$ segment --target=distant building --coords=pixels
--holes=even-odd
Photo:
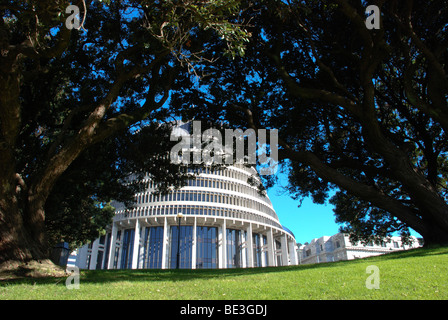
[[[351,243],[348,234],[338,233],[332,236],[325,236],[313,239],[311,242],[304,245],[299,245],[298,250],[299,264],[308,264],[346,260],[350,260],[369,257],[397,251],[420,247],[421,245],[421,241],[415,237],[411,237],[412,241],[412,245],[403,245],[401,237],[392,237],[378,245],[374,243],[369,243],[366,245],[360,243],[356,244]]]

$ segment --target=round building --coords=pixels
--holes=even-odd
[[[131,211],[116,203],[116,214],[107,234],[77,250],[76,266],[86,269],[147,269],[152,268],[165,269],[186,268],[190,269],[209,268],[238,268],[293,265],[297,264],[297,251],[294,235],[286,228],[282,226],[267,195],[259,192],[256,186],[248,183],[249,177],[259,179],[256,170],[242,165],[236,165],[229,167],[213,170],[206,168],[199,169],[196,179],[189,180],[186,186],[163,195],[154,194],[155,187],[149,177],[141,182],[145,184],[145,191],[135,195],[136,205]]]

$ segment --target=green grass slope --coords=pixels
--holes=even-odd
[[[418,249],[359,260],[320,264],[271,268],[204,270],[113,270],[81,271],[79,289],[66,289],[66,278],[33,278],[4,281],[0,282],[0,300],[15,299],[142,299],[223,300],[227,299],[238,300],[270,300],[283,299],[287,300],[320,299],[369,299],[448,299],[448,248]],[[369,280],[373,275],[365,271],[372,265],[378,268],[379,289],[368,289],[365,283],[373,283]]]

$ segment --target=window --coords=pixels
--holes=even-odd
[[[200,269],[211,268],[218,268],[218,248],[217,227],[197,227],[197,231],[196,264],[196,268]]]
[[[241,231],[232,229],[226,229],[227,251],[227,268],[233,268],[242,267],[241,263],[242,259],[242,249],[240,241]]]
[[[121,262],[120,267],[122,269],[131,269],[132,265],[133,247],[134,238],[134,234],[135,230],[133,229],[125,229],[124,232],[122,246]]]
[[[263,256],[262,248],[267,242],[267,237],[259,234],[253,234],[253,257],[254,267],[262,267],[262,254]],[[267,260],[267,252],[264,252],[264,258],[266,262]]]
[[[179,268],[186,269],[191,269],[192,245],[193,226],[181,226],[180,229],[179,263]],[[175,269],[177,261],[179,226],[171,226],[171,245],[170,260],[169,262],[170,268]]]
[[[143,242],[143,268],[148,269],[160,269],[162,261],[163,234],[163,229],[162,225],[157,227],[146,227]]]

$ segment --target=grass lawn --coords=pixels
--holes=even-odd
[[[448,299],[448,247],[432,249],[418,249],[359,260],[297,266],[269,268],[209,270],[113,270],[81,271],[79,289],[68,290],[65,284],[67,278],[34,278],[0,281],[0,300],[13,299],[120,299],[221,300],[269,300],[347,299]],[[379,289],[366,289],[366,281],[371,274],[366,272],[366,268],[371,265],[377,266],[379,271]]]

